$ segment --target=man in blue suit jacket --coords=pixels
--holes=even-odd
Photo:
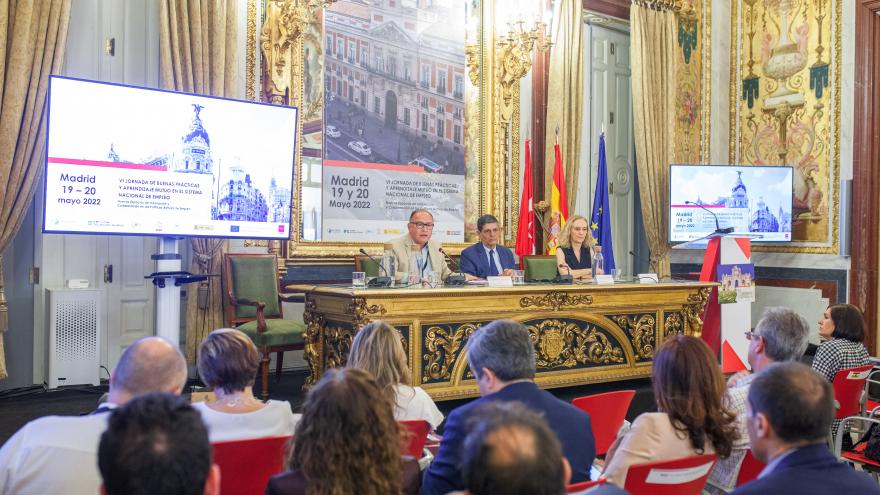
[[[509,320],[497,320],[479,329],[467,341],[467,356],[469,367],[474,373],[480,390],[481,398],[453,410],[447,418],[442,441],[437,455],[425,473],[421,494],[426,495],[441,495],[465,488],[460,466],[461,448],[472,424],[475,410],[483,404],[493,401],[519,401],[529,409],[542,415],[562,445],[564,455],[571,466],[573,483],[588,480],[590,468],[595,456],[595,446],[588,414],[542,390],[534,383],[535,367],[535,351],[527,329],[520,323]]]
[[[755,457],[767,464],[757,479],[734,490],[733,495],[783,494],[814,495],[833,493],[848,494],[880,494],[880,486],[864,473],[857,472],[848,465],[838,461],[825,444],[834,416],[834,394],[830,383],[810,368],[796,361],[772,365],[756,375],[750,386],[747,408],[747,424],[751,447]]]
[[[503,245],[498,244],[500,237],[500,229],[497,218],[492,215],[482,215],[477,222],[477,226],[481,241],[461,251],[460,266],[461,272],[465,274],[468,279],[484,279],[488,276],[501,275],[510,276],[516,265],[512,251]]]

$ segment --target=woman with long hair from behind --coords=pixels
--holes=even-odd
[[[380,390],[374,379],[365,371],[358,369],[332,369],[326,371],[321,379],[309,392],[303,407],[303,416],[297,427],[288,463],[290,471],[271,477],[266,490],[267,495],[346,495],[350,494],[383,495],[402,493],[418,493],[418,463],[412,459],[405,461],[415,466],[402,466],[400,434],[398,423],[393,419],[391,402]],[[402,484],[407,487],[405,492],[401,491]]]
[[[396,420],[426,420],[434,430],[443,421],[444,417],[428,394],[422,388],[409,386],[412,376],[399,332],[383,321],[376,321],[363,326],[353,340],[346,367],[362,369],[370,373],[375,379],[382,392],[394,405],[394,416]]]
[[[722,404],[726,384],[719,366],[705,342],[695,337],[676,335],[661,345],[655,355],[653,362],[652,383],[658,412],[641,414],[634,422],[631,429],[614,443],[607,454],[604,475],[614,484],[623,487],[629,467],[636,464],[713,453],[722,458],[729,457],[738,434],[735,423],[735,414]]]

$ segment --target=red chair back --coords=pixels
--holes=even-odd
[[[410,456],[419,459],[422,457],[423,450],[426,444],[427,436],[431,429],[430,425],[427,421],[421,420],[407,420],[399,422],[405,428],[407,436],[406,441],[403,445],[402,454]]]
[[[573,399],[572,404],[590,415],[592,430],[595,442],[597,455],[602,455],[606,453],[616,438],[617,434],[623,423],[632,400],[635,394],[635,390],[625,390],[613,392],[604,393]]]
[[[705,485],[716,459],[715,454],[709,454],[662,461],[658,461],[634,465],[629,468],[626,478],[624,489],[632,495],[700,495]]]
[[[252,439],[220,442],[213,443],[213,460],[221,469],[221,495],[248,495],[258,493],[264,493],[269,479],[273,475],[283,471],[286,446],[290,442],[291,436],[277,436]]]
[[[766,465],[754,457],[754,456],[749,448],[740,466],[740,468],[736,482],[736,487],[746,483],[755,480]]]
[[[571,484],[566,487],[566,493],[570,494],[574,493],[578,493],[594,487],[602,485],[606,483],[606,478],[603,477],[593,481],[587,481]]]
[[[844,369],[837,372],[833,381],[834,394],[839,406],[835,414],[835,419],[841,419],[860,414],[861,410],[861,405],[860,400],[865,387],[866,380],[874,366],[869,364],[867,365]]]

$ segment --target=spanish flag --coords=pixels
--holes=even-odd
[[[552,187],[551,192],[551,213],[548,225],[550,231],[547,248],[548,254],[554,254],[558,245],[558,237],[569,215],[563,164],[562,163],[561,152],[558,140],[554,147],[555,158]]]

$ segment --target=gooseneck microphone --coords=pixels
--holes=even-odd
[[[368,287],[388,287],[392,284],[392,280],[383,264],[373,256],[371,255],[362,248],[358,251],[367,257],[379,266],[380,269],[384,272],[385,276],[374,277],[367,284]]]
[[[446,252],[441,246],[438,250],[447,260],[453,264],[454,270],[454,274],[452,274],[445,280],[445,285],[452,286],[456,286],[465,285],[466,281],[466,277],[462,274],[461,275],[459,264],[450,256]]]
[[[701,204],[696,203],[691,201],[685,201],[685,204],[693,205],[698,207],[710,213],[713,217],[715,222],[716,228],[714,234],[728,234],[734,231],[733,227],[720,228],[719,220],[716,214],[712,211]]]

